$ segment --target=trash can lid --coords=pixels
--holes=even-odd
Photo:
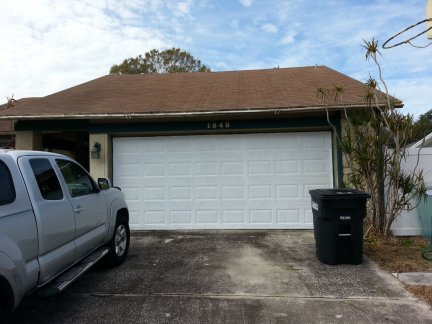
[[[343,188],[345,189],[318,189],[310,190],[309,192],[312,197],[322,199],[366,199],[371,197],[368,193],[355,189],[347,189]]]

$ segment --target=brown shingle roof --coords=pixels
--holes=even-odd
[[[172,114],[190,112],[216,112],[246,110],[290,109],[321,109],[325,106],[364,106],[365,84],[324,66],[243,71],[160,74],[128,75],[108,75],[42,98],[30,98],[17,100],[13,108],[6,110],[0,110],[0,117],[20,116],[19,119],[29,117],[46,118],[54,116],[74,117],[87,116],[123,114],[140,115],[168,113]],[[323,103],[316,95],[318,88],[330,88],[334,85],[341,85],[344,89],[343,100],[337,103],[333,102]]]

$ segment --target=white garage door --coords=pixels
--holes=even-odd
[[[121,187],[126,196],[130,212],[130,224],[132,229],[263,229],[312,228],[312,217],[309,190],[314,188],[333,187],[331,136],[330,132],[306,132],[302,133],[288,133],[182,136],[113,138],[113,184]]]

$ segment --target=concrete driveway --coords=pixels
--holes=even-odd
[[[432,323],[432,313],[428,305],[411,297],[396,278],[377,269],[376,265],[367,259],[360,265],[327,266],[316,260],[313,233],[308,231],[213,231],[209,232],[147,232],[133,233],[129,257],[126,263],[116,269],[105,269],[99,266],[87,273],[62,294],[54,298],[42,299],[33,296],[24,301],[11,320],[17,323]]]

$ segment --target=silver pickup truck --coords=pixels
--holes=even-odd
[[[0,319],[14,310],[24,296],[37,290],[41,295],[52,295],[61,291],[98,261],[104,257],[107,264],[114,266],[122,263],[127,256],[130,236],[129,229],[129,215],[123,192],[111,186],[109,179],[99,178],[97,184],[80,165],[68,157],[54,153],[29,151],[0,150]]]

